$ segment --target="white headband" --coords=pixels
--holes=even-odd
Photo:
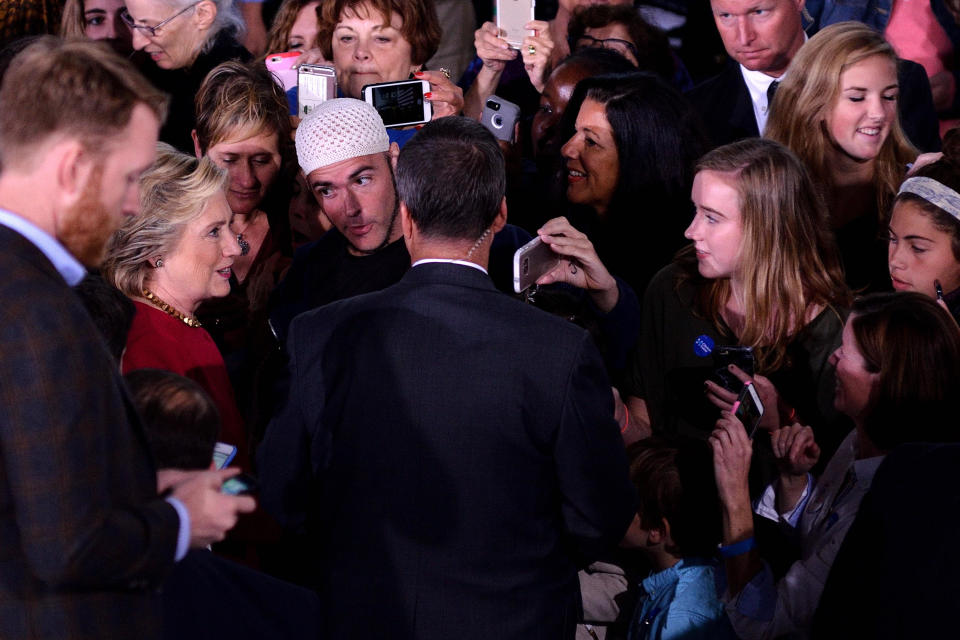
[[[923,177],[913,177],[908,179],[901,185],[898,194],[909,193],[920,197],[948,213],[956,219],[960,221],[960,193],[931,178]]]

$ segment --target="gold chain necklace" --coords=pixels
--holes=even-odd
[[[142,294],[153,306],[178,319],[188,326],[194,328],[198,328],[202,326],[197,319],[187,316],[159,298],[147,289],[143,289]]]

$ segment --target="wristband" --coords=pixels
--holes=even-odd
[[[755,537],[751,536],[743,540],[726,546],[720,544],[718,547],[718,552],[721,557],[726,559],[741,555],[748,552],[756,547]]]

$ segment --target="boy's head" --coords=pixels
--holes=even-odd
[[[638,516],[630,527],[624,540],[624,546],[635,547],[654,552],[662,552],[675,557],[712,557],[721,538],[721,522],[720,505],[713,472],[712,451],[706,442],[690,440],[669,441],[657,438],[650,438],[636,443],[627,448],[630,461],[630,476],[638,492]]]
[[[143,421],[151,448],[159,468],[196,469],[208,469],[211,465],[214,447],[220,426],[220,417],[216,406],[204,390],[192,380],[171,372],[155,369],[140,369],[128,373],[124,376],[131,394],[133,402]]]

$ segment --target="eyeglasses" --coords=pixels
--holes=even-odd
[[[621,39],[616,38],[598,39],[588,35],[582,35],[576,42],[575,49],[586,48],[607,48],[618,52],[622,54],[627,53],[632,54],[635,59],[639,59],[639,53],[635,45],[631,42]]]
[[[138,30],[149,37],[156,37],[157,33],[162,27],[187,11],[195,7],[202,0],[198,0],[170,17],[153,26],[137,25],[132,17],[128,12],[126,8],[123,9],[120,16],[122,21],[131,29]]]

